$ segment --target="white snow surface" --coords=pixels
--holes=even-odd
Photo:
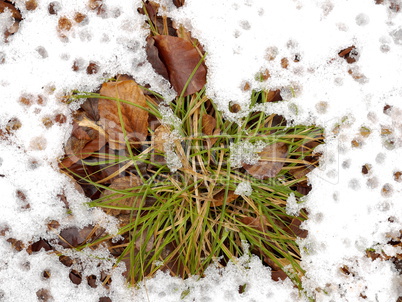
[[[247,111],[250,92],[242,89],[247,81],[253,89],[280,89],[285,101],[266,105],[262,110],[283,115],[295,124],[317,124],[326,129],[326,143],[319,147],[322,154],[320,166],[308,175],[313,190],[301,201],[290,198],[289,212],[298,212],[301,202],[311,217],[303,225],[310,232],[307,238],[299,241],[302,253],[302,266],[307,271],[302,283],[307,293],[318,301],[396,301],[402,294],[402,278],[391,262],[365,258],[366,249],[382,250],[391,256],[401,251],[386,243],[402,229],[401,182],[394,178],[394,173],[402,170],[401,154],[402,116],[402,13],[395,9],[396,0],[377,5],[374,0],[359,1],[341,0],[284,0],[278,1],[256,0],[187,0],[185,5],[178,9],[168,0],[160,0],[167,14],[186,27],[205,46],[208,71],[207,93],[229,117],[237,118],[227,110],[230,103],[238,103],[242,108],[240,115]],[[75,189],[68,177],[58,172],[57,161],[71,132],[71,114],[78,106],[61,103],[60,98],[73,90],[94,91],[109,77],[121,73],[130,74],[141,84],[150,84],[151,88],[171,99],[173,93],[167,82],[157,75],[146,61],[145,38],[148,33],[144,17],[138,14],[139,0],[104,0],[104,12],[99,15],[89,9],[87,1],[69,0],[37,0],[38,8],[32,11],[26,10],[24,1],[16,0],[23,17],[18,32],[9,38],[8,43],[0,42],[0,129],[4,130],[11,120],[18,118],[22,126],[7,140],[0,140],[0,229],[4,234],[0,239],[0,301],[36,301],[38,289],[48,289],[55,301],[99,301],[99,297],[108,296],[114,301],[184,301],[308,301],[288,282],[275,282],[270,279],[268,268],[264,268],[255,257],[240,259],[223,270],[211,267],[203,279],[192,278],[183,280],[159,274],[136,289],[125,287],[121,266],[112,271],[113,280],[109,293],[100,285],[94,289],[83,282],[77,287],[68,280],[69,269],[60,263],[57,256],[43,251],[28,255],[25,251],[17,252],[6,239],[15,238],[27,244],[40,238],[55,239],[58,235],[46,227],[50,220],[60,221],[61,228],[99,223],[111,232],[117,231],[113,220],[102,212],[85,206],[86,198]],[[101,269],[111,270],[113,258],[105,251],[83,251],[87,266],[83,268],[87,273],[99,276]],[[87,15],[87,20],[79,24],[74,22],[72,28],[62,39],[57,32],[58,19],[63,16],[72,19],[76,11]],[[358,50],[358,60],[351,65],[337,54],[352,45]],[[67,122],[46,128],[41,120],[60,114],[67,115]],[[20,96],[42,96],[43,102],[28,106],[19,102]],[[7,11],[0,15],[1,33],[12,25],[11,14]],[[86,74],[86,66],[94,61],[100,69],[96,74]],[[60,198],[64,193],[74,215],[68,215]],[[59,9],[57,16],[48,13],[49,2],[56,2]],[[256,74],[269,70],[270,78],[263,82],[256,80]],[[105,259],[100,269],[90,261],[95,257]],[[51,278],[43,279],[43,270],[51,270]],[[288,68],[281,68],[282,58],[288,58]],[[348,266],[351,275],[342,274],[340,268]],[[371,165],[367,174],[362,174],[362,165]],[[371,131],[367,138],[361,134],[362,127]],[[246,291],[240,294],[237,288],[245,284]],[[80,70],[74,72],[72,67],[75,61]],[[24,208],[24,202],[29,202],[30,209]],[[385,134],[383,129],[389,129],[391,133]],[[296,55],[300,62],[293,62]],[[386,104],[392,107],[384,111]]]

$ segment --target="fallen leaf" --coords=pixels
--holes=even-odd
[[[173,4],[178,8],[184,5],[185,0],[173,0]]]
[[[221,190],[221,191],[214,195],[213,198],[214,199],[211,203],[211,206],[214,207],[222,206],[225,202],[227,204],[232,202],[237,199],[237,197],[240,195],[235,194],[234,191],[229,190],[227,194],[226,200],[225,197],[225,190]]]
[[[82,281],[82,277],[81,273],[75,270],[71,270],[69,274],[69,277],[72,283],[76,285],[79,285]]]
[[[65,152],[67,156],[59,165],[60,169],[65,169],[70,167],[77,162],[82,159],[89,157],[95,153],[93,152],[99,151],[106,143],[105,137],[101,135],[97,132],[93,131],[96,137],[89,141],[85,139],[79,139],[74,136],[71,136],[68,141],[65,148]]]
[[[81,106],[81,107],[89,118],[94,121],[98,121],[100,117],[99,118],[98,105],[98,99],[92,98],[88,98]]]
[[[138,176],[132,175],[118,178],[113,181],[109,187],[111,189],[103,191],[102,197],[110,196],[110,198],[106,198],[103,202],[107,205],[119,207],[138,207],[142,201],[142,197],[136,196],[128,196],[122,193],[117,193],[113,190],[125,190],[134,187],[140,186],[142,183],[141,179]],[[105,208],[104,210],[109,214],[114,216],[125,215],[130,214],[134,210],[126,209],[128,210],[112,209]],[[129,192],[138,192],[138,190],[132,190]],[[113,201],[117,198],[118,200]]]
[[[202,117],[202,130],[203,134],[208,135],[206,136],[219,135],[220,133],[220,129],[215,129],[216,127],[216,119],[212,116],[208,114],[204,114]],[[207,138],[206,146],[207,148],[211,148],[211,146],[215,144],[215,142],[219,139],[216,137],[214,138]]]
[[[289,224],[289,228],[293,234],[299,237],[304,239],[305,238],[308,236],[308,231],[300,228],[301,222],[302,222],[301,220],[297,218],[293,218],[290,225]]]
[[[281,170],[285,163],[284,159],[287,157],[288,151],[288,146],[282,142],[278,142],[270,145],[266,147],[259,153],[260,159],[256,164],[252,165],[247,164],[243,164],[243,168],[245,168],[247,172],[256,178],[260,179],[264,179],[276,176]]]
[[[94,227],[89,225],[83,228],[71,227],[63,229],[60,233],[59,237],[59,244],[66,248],[78,247],[87,241],[94,228]]]
[[[266,100],[266,102],[276,102],[281,101],[284,99],[281,96],[279,88],[278,90],[270,90],[267,95]]]
[[[166,139],[170,133],[170,129],[164,125],[161,125],[157,127],[154,132],[154,139],[153,137],[154,145],[154,150],[157,152],[165,152],[164,147],[164,145],[166,141]]]
[[[0,13],[3,13],[7,8],[11,13],[13,18],[17,20],[17,21],[21,21],[22,19],[21,13],[19,11],[13,4],[6,2],[2,0],[0,2]]]
[[[145,140],[148,133],[148,112],[135,106],[147,107],[146,100],[141,88],[133,81],[127,80],[128,81],[110,82],[104,83],[101,88],[100,93],[103,96],[114,98],[118,98],[129,102],[129,104],[120,102],[118,106],[118,101],[106,99],[99,99],[98,103],[98,107],[100,119],[100,124],[109,136],[108,141],[111,148],[116,150],[125,148],[125,143],[123,129],[120,120],[118,107],[120,106],[122,118],[127,136],[129,142],[136,142]]]
[[[346,60],[348,64],[355,63],[358,59],[359,54],[358,51],[354,45],[350,46],[345,49],[341,50],[338,54],[338,55]]]
[[[264,215],[260,217],[242,217],[239,219],[240,221],[241,222],[258,230],[262,232],[266,232],[266,228],[267,220]],[[268,239],[268,235],[263,237],[267,237]]]
[[[202,117],[202,131],[204,134],[209,136],[212,135],[216,126],[216,119],[212,116],[208,114],[204,114]]]
[[[163,35],[160,35],[152,37],[155,41],[155,45],[158,50],[159,56],[166,68],[169,76],[169,81],[177,93],[181,94],[188,79],[201,59],[201,57],[196,48],[189,42],[181,38]],[[196,71],[183,95],[186,96],[195,93],[204,87],[206,80],[206,66],[202,63]]]
[[[46,251],[52,250],[52,246],[48,243],[49,242],[43,239],[39,239],[41,240],[37,241],[29,246],[28,245],[27,252],[28,254],[32,254],[32,252],[38,252],[42,249],[44,249]]]

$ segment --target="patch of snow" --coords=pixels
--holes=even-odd
[[[242,181],[244,182],[239,183],[234,193],[238,195],[242,195],[249,196],[252,194],[252,190],[251,183],[247,181]]]

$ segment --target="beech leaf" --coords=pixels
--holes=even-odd
[[[153,37],[157,49],[161,60],[164,64],[167,70],[169,77],[169,81],[178,94],[181,94],[191,74],[201,59],[201,57],[196,48],[190,42],[178,37],[159,35]],[[203,88],[206,82],[206,68],[204,64],[201,64],[195,73],[183,95],[186,96],[194,93]]]
[[[147,107],[146,100],[141,88],[132,80],[124,80],[126,81],[110,82],[104,83],[101,88],[100,93],[103,96],[121,99],[133,104],[133,105],[121,102],[119,104],[121,111],[122,119],[129,142],[145,141],[148,131],[148,112],[136,106]],[[106,99],[99,99],[98,103],[98,107],[101,125],[109,137],[108,143],[111,148],[116,150],[125,148],[124,134],[119,115],[118,105],[118,101]]]
[[[243,168],[245,168],[249,174],[256,178],[260,179],[264,179],[276,176],[281,170],[285,163],[284,159],[287,157],[288,151],[288,147],[284,142],[280,142],[272,144],[266,147],[259,153],[260,159],[256,164],[252,165],[247,164],[243,164]]]

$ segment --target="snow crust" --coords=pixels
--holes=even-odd
[[[266,105],[263,109],[268,113],[278,113],[297,124],[318,124],[326,129],[326,144],[319,147],[323,155],[320,166],[308,175],[313,189],[301,204],[308,210],[310,219],[304,224],[310,235],[299,242],[302,253],[302,265],[306,272],[302,287],[319,301],[396,301],[402,294],[402,279],[392,263],[365,257],[367,248],[393,255],[401,251],[386,243],[402,229],[401,183],[393,174],[401,170],[402,92],[402,13],[392,9],[390,0],[378,6],[375,1],[285,0],[280,1],[250,0],[235,1],[187,0],[185,6],[178,9],[168,0],[159,0],[166,8],[165,13],[186,26],[203,45],[207,53],[208,80],[207,92],[227,115],[237,117],[228,111],[229,104],[238,103],[245,112],[249,109],[250,90],[244,91],[245,82],[253,89],[279,89],[285,101]],[[44,288],[49,290],[55,301],[98,301],[101,296],[109,296],[114,301],[180,301],[243,301],[304,301],[290,282],[276,283],[270,280],[268,269],[261,266],[255,258],[244,258],[222,270],[211,267],[204,279],[191,278],[184,281],[161,274],[146,282],[138,289],[128,289],[121,274],[122,268],[113,270],[111,290],[109,294],[100,286],[93,290],[84,282],[76,287],[68,279],[69,269],[59,262],[57,256],[43,251],[29,255],[24,251],[16,252],[6,239],[15,238],[26,244],[39,238],[56,239],[58,234],[46,228],[50,220],[57,220],[64,227],[98,223],[112,232],[116,231],[113,221],[100,211],[88,209],[85,205],[86,199],[75,189],[68,177],[57,172],[57,160],[71,131],[71,113],[78,105],[67,105],[59,101],[73,90],[95,91],[105,79],[118,73],[131,74],[141,84],[149,84],[169,99],[173,95],[168,83],[155,73],[146,61],[145,38],[148,32],[143,17],[137,13],[140,1],[104,1],[104,10],[100,15],[89,9],[87,1],[57,0],[58,15],[48,14],[49,0],[39,0],[37,9],[28,12],[23,1],[15,1],[24,18],[17,33],[9,37],[9,42],[0,44],[0,82],[0,129],[10,128],[10,121],[18,119],[22,126],[6,140],[0,140],[0,228],[6,234],[0,238],[0,301],[35,301],[37,291]],[[74,24],[62,38],[56,29],[61,15],[72,19],[77,11],[87,15],[86,21]],[[337,54],[353,44],[357,48],[358,56],[356,63],[349,64]],[[42,119],[63,113],[68,121],[46,128]],[[0,14],[0,31],[12,24],[11,14]],[[21,95],[37,99],[38,94],[43,100],[27,105],[20,102]],[[290,198],[288,211],[297,212],[301,203]],[[98,73],[88,74],[85,70],[91,61],[98,66]],[[60,195],[66,196],[73,214],[72,218],[66,211]],[[111,262],[105,253],[101,268],[110,270]],[[256,75],[269,70],[269,80],[260,81]],[[43,270],[51,268],[52,273],[49,279],[42,279]],[[342,274],[340,269],[347,266],[351,275]],[[92,267],[87,267],[89,274],[100,274]],[[245,284],[247,289],[241,295],[237,289]],[[249,189],[245,186],[238,189],[245,195]],[[366,174],[362,173],[363,164],[370,168]],[[284,57],[288,62],[287,68],[281,67]],[[79,71],[72,70],[75,63]]]

